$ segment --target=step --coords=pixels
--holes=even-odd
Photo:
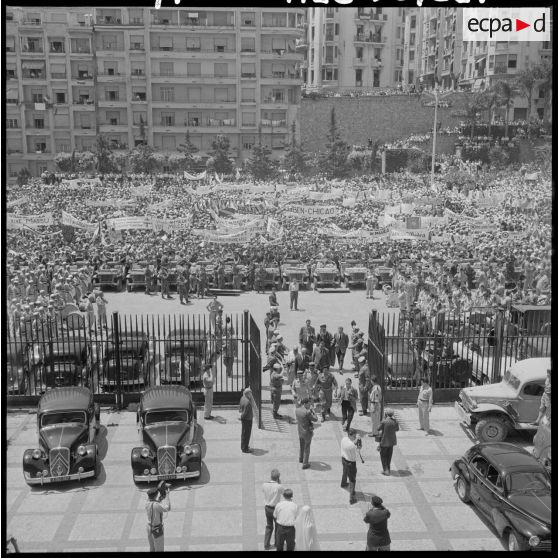
[[[208,289],[208,293],[212,295],[223,296],[238,296],[243,292],[242,290],[226,289]]]
[[[315,290],[320,293],[349,293],[351,292],[349,288],[319,288]]]

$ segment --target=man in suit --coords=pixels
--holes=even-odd
[[[384,412],[385,419],[380,424],[378,431],[381,437],[380,442],[380,457],[383,469],[382,474],[388,476],[390,475],[390,468],[393,451],[393,447],[397,444],[396,433],[399,429],[399,425],[394,417],[394,411],[388,407]]]
[[[301,347],[305,347],[308,353],[312,354],[316,338],[316,334],[315,329],[311,324],[311,320],[307,319],[306,322],[306,326],[301,328],[299,335],[299,342]]]
[[[335,351],[333,343],[333,337],[330,332],[327,331],[327,325],[325,324],[320,325],[320,330],[316,337],[316,342],[319,343],[322,341],[324,342],[324,346],[326,350],[329,354],[329,365],[333,365],[335,362]]]
[[[253,417],[252,398],[253,398],[251,388],[246,388],[243,392],[240,402],[239,408],[240,418],[242,424],[241,439],[241,451],[244,453],[252,453],[252,451],[249,447],[249,443],[251,434]]]
[[[310,400],[304,397],[301,401],[301,406],[295,409],[295,414],[297,423],[300,446],[299,459],[299,463],[302,463],[302,468],[307,470],[310,466],[309,461],[310,448],[313,435],[314,427],[313,423],[317,421],[317,417],[313,410],[312,411]]]
[[[352,380],[349,378],[345,378],[345,385],[339,389],[339,398],[341,402],[342,416],[343,420],[342,423],[344,431],[349,431],[354,414],[357,409],[358,392],[352,385]]]
[[[330,366],[329,354],[329,350],[325,346],[324,340],[315,345],[312,355],[312,361],[316,363],[317,369],[320,371]]]
[[[349,338],[347,334],[343,332],[343,327],[339,327],[338,332],[334,334],[333,343],[334,354],[336,355],[338,361],[339,369],[340,374],[343,374],[343,365],[346,351],[348,347],[349,343]],[[334,363],[335,359],[333,359],[332,364]]]

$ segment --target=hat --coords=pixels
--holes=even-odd
[[[363,356],[362,356],[358,358],[358,362],[365,362],[366,358]]]
[[[325,328],[328,326],[326,324],[322,324],[321,326],[320,324],[320,328]]]
[[[383,502],[383,500],[378,496],[374,494],[372,495],[371,496],[371,501],[372,505],[377,506],[381,505]]]
[[[274,369],[280,369],[282,368],[281,364],[277,363],[276,362],[273,366]]]

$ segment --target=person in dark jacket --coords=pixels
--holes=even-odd
[[[393,451],[393,447],[397,444],[396,433],[399,429],[399,425],[394,417],[394,413],[393,409],[387,408],[384,412],[384,419],[380,424],[378,431],[380,438],[380,457],[383,469],[382,474],[389,476],[391,471],[390,468]]]
[[[369,524],[367,539],[366,551],[389,551],[391,542],[387,524],[391,514],[383,505],[383,501],[378,495],[371,495],[371,507],[363,518],[364,522]]]
[[[252,402],[253,398],[251,388],[246,388],[243,392],[240,402],[239,408],[240,418],[242,424],[241,441],[241,451],[244,453],[251,453],[252,451],[249,447],[249,443],[251,434],[253,417],[253,411]]]
[[[334,334],[333,343],[334,351],[338,361],[339,369],[340,374],[343,374],[343,365],[346,351],[348,347],[349,343],[349,339],[348,335],[344,332],[342,327],[338,327],[338,332]]]
[[[302,463],[302,468],[307,469],[310,467],[309,460],[310,449],[314,428],[313,422],[317,422],[317,417],[308,398],[303,398],[301,401],[301,406],[295,409],[295,414],[297,422],[298,433],[300,445],[299,458],[299,463]]]

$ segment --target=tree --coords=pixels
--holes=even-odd
[[[491,137],[493,112],[498,103],[498,94],[495,88],[491,87],[482,92],[482,103],[488,112],[488,136]]]
[[[208,161],[208,166],[212,168],[216,172],[222,174],[231,174],[233,170],[233,163],[230,157],[230,141],[225,135],[218,135],[212,143],[213,150],[209,152],[210,158]]]
[[[183,168],[180,170],[190,170],[194,166],[195,160],[194,154],[198,152],[199,150],[192,142],[190,138],[190,134],[188,129],[187,129],[184,143],[179,145],[177,149],[179,152],[184,154],[184,159],[180,164]]]
[[[550,123],[552,108],[552,64],[546,59],[540,64],[532,68],[540,88],[544,90],[544,112],[543,121],[546,127]]]
[[[60,152],[55,155],[54,160],[58,171],[64,173],[68,173],[73,172],[73,165],[75,165],[75,155],[73,152],[72,154],[65,152]]]
[[[19,170],[17,177],[17,184],[20,186],[26,185],[31,177],[31,174],[29,170],[25,167],[24,167]]]
[[[470,137],[473,138],[476,124],[478,119],[479,114],[486,109],[485,100],[482,92],[478,92],[467,96],[467,99],[465,105],[465,110],[467,114],[467,119],[470,125]]]
[[[153,149],[151,146],[144,144],[140,144],[130,151],[128,161],[130,169],[132,173],[142,173],[151,174],[158,169],[158,162]]]
[[[527,68],[520,71],[516,76],[516,83],[519,89],[520,95],[527,98],[528,105],[526,121],[530,120],[532,109],[532,99],[535,85],[537,80],[535,72],[533,68]]]
[[[348,156],[351,150],[347,142],[342,139],[340,132],[337,126],[334,107],[331,111],[330,123],[327,135],[326,152],[323,153],[321,159],[322,168],[328,178],[345,177],[349,172],[350,166],[348,160]]]
[[[505,80],[500,80],[495,85],[495,89],[497,94],[498,102],[497,100],[499,106],[505,106],[505,129],[504,136],[508,138],[509,112],[510,108],[513,103],[513,98],[515,93],[513,87],[509,82]]]
[[[129,153],[121,151],[117,151],[112,154],[112,163],[116,173],[119,169],[123,176],[124,175],[128,166],[129,160]]]
[[[90,151],[86,151],[82,152],[76,153],[75,162],[76,171],[86,173],[94,171],[96,167],[97,161],[96,154]]]
[[[308,156],[303,149],[302,145],[298,145],[296,141],[296,125],[294,120],[291,127],[291,140],[282,161],[283,168],[286,170],[288,175],[291,180],[295,178],[296,176],[305,174],[308,168]]]
[[[264,180],[272,178],[277,174],[277,166],[275,162],[271,160],[270,156],[273,152],[268,147],[262,144],[262,138],[261,127],[260,125],[258,135],[258,143],[253,146],[251,150],[251,155],[247,162],[246,166],[248,171],[253,177],[256,180]]]
[[[107,138],[101,133],[97,138],[96,145],[97,167],[97,172],[103,174],[114,172],[116,170],[113,161],[113,152],[110,144]]]

